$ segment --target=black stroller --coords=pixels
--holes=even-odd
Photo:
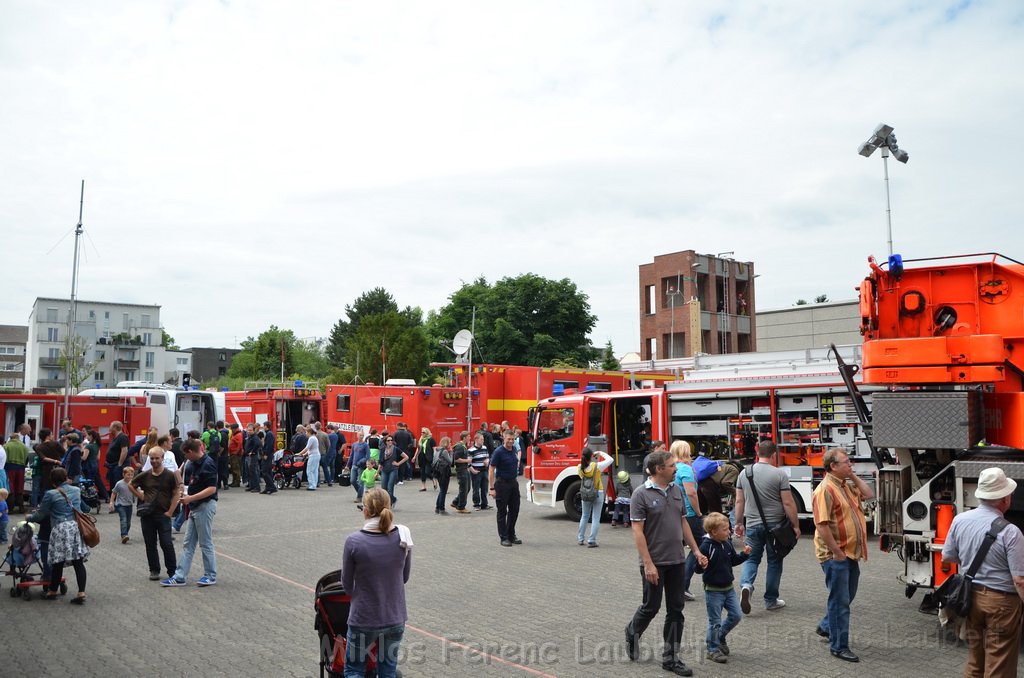
[[[46,587],[49,583],[44,571],[41,559],[40,543],[35,533],[32,522],[22,521],[12,531],[10,546],[0,565],[0,570],[6,570],[2,573],[12,578],[10,597],[22,597],[26,602],[32,598],[31,587]],[[67,584],[62,577],[59,588],[62,595],[67,593]]]
[[[343,676],[346,647],[347,625],[351,597],[344,589],[341,583],[341,570],[335,570],[321,577],[316,585],[314,606],[316,613],[314,627],[318,634],[320,650],[320,676],[333,678]],[[370,677],[376,676],[376,647],[371,647],[366,668],[366,675]],[[399,670],[396,675],[401,678],[402,674]]]

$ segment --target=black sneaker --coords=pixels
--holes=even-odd
[[[625,645],[628,657],[631,661],[636,661],[638,656],[637,647],[640,638],[632,633],[628,624],[625,628]]]
[[[677,660],[669,662],[663,662],[662,666],[663,670],[673,673],[680,676],[693,676],[693,670],[689,668],[686,664]]]
[[[152,581],[157,581],[161,580],[162,576],[160,572],[151,572],[149,575],[149,580]]]

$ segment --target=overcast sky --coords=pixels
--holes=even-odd
[[[161,322],[182,346],[230,346],[277,323],[303,337],[324,336],[360,292],[382,285],[403,305],[439,309],[462,281],[534,273],[551,278],[570,277],[589,297],[598,321],[593,342],[613,341],[617,354],[639,349],[638,267],[658,254],[690,249],[755,262],[758,310],[790,306],[798,298],[851,299],[870,255],[887,256],[882,159],[859,157],[857,148],[881,121],[892,125],[911,162],[890,164],[895,249],[909,259],[993,250],[1024,260],[1022,158],[1024,139],[1024,6],[1019,1],[963,2],[378,2],[174,1],[118,2],[7,0],[0,7],[0,226],[6,256],[0,270],[0,323],[24,324],[36,297],[69,295],[80,180],[86,181],[80,299],[161,304]]]

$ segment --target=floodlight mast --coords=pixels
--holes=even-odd
[[[899,148],[892,127],[883,123],[877,126],[871,138],[862,144],[858,150],[859,154],[865,157],[870,157],[876,149],[881,148],[883,161],[886,196],[886,206],[888,245],[888,252],[891,257],[893,253],[893,245],[891,215],[891,206],[888,167],[887,162],[891,152],[895,159],[905,164],[909,159],[909,153]]]

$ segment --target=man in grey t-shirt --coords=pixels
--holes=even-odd
[[[646,470],[650,478],[632,494],[630,508],[633,536],[640,557],[643,591],[643,600],[625,630],[627,654],[631,659],[636,661],[640,637],[659,612],[663,594],[667,607],[663,633],[662,668],[683,677],[693,673],[678,657],[683,632],[684,584],[685,559],[683,541],[694,551],[701,567],[706,567],[707,559],[699,550],[686,518],[686,511],[681,489],[674,481],[675,473],[674,457],[667,452],[653,452],[647,456]]]
[[[766,610],[779,610],[785,606],[785,601],[778,597],[783,567],[783,559],[778,557],[773,547],[767,543],[768,532],[787,518],[798,539],[800,534],[798,517],[787,474],[778,467],[780,452],[772,441],[761,441],[757,447],[757,463],[741,472],[736,481],[735,530],[737,536],[743,538],[752,550],[741,571],[741,608],[745,615],[751,612],[750,600],[758,568],[767,545],[768,560],[764,598]],[[767,525],[764,524],[750,488],[751,475]]]

